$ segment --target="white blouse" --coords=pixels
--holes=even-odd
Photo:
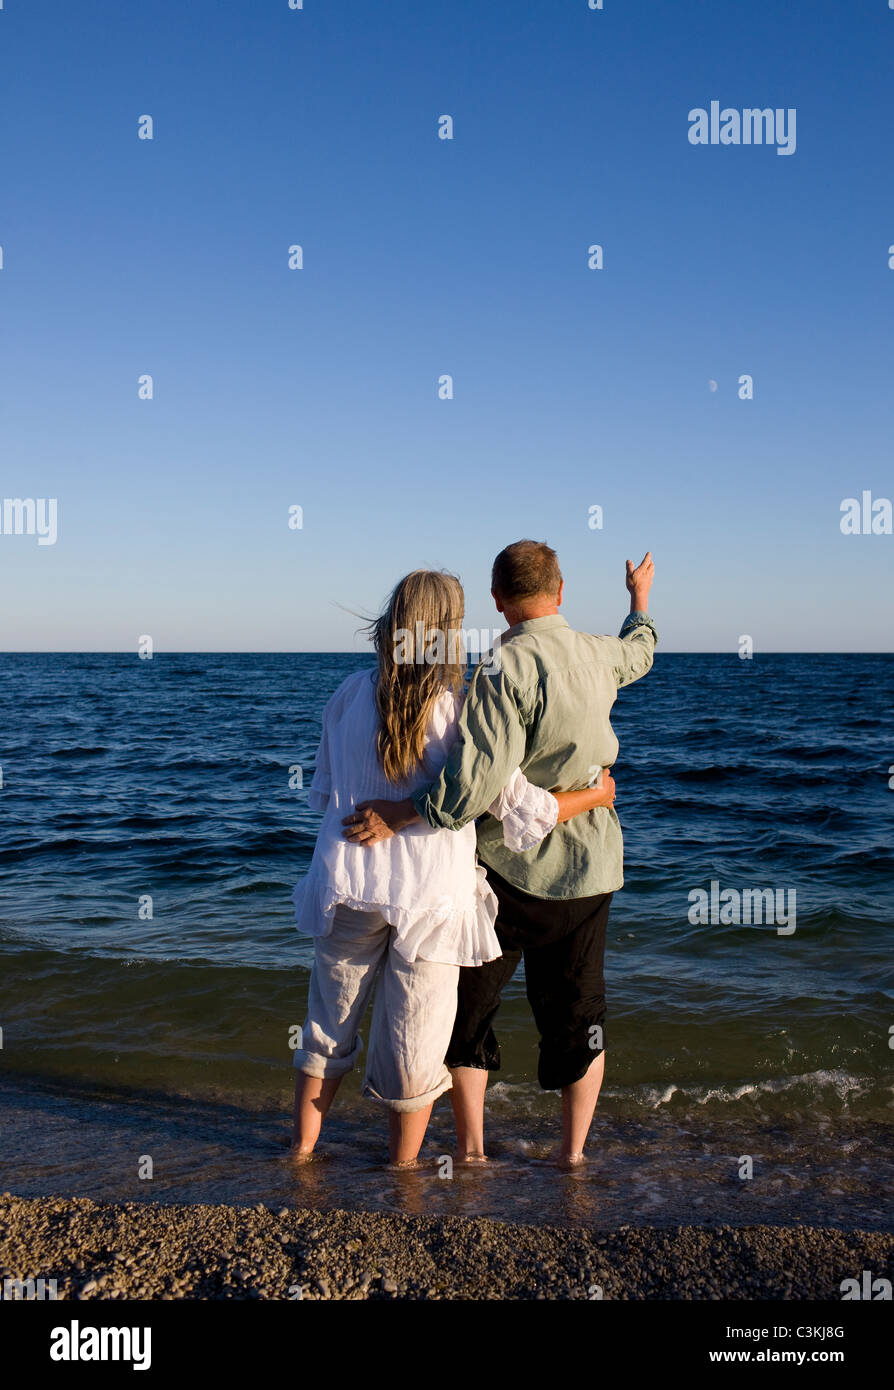
[[[324,813],[308,875],[293,889],[297,929],[311,936],[328,936],[336,905],[381,913],[395,930],[395,948],[407,961],[422,960],[462,965],[478,965],[502,955],[494,928],[498,902],[476,857],[476,834],[473,822],[456,831],[416,822],[389,838],[367,848],[344,839],[342,820],[358,803],[373,799],[403,799],[437,778],[456,739],[461,700],[447,689],[437,700],[425,739],[425,766],[401,785],[387,781],[377,754],[378,713],[375,704],[376,671],[363,670],[348,677],[331,697],[323,711],[322,732],[308,801],[312,808]],[[519,768],[488,811],[503,822],[504,844],[520,852],[536,845],[557,825],[558,803],[550,793],[529,783]]]

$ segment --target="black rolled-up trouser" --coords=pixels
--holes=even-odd
[[[498,960],[460,970],[457,1017],[446,1057],[447,1066],[499,1070],[501,1052],[492,1025],[500,1005],[502,992],[524,957],[527,994],[540,1036],[538,1079],[542,1090],[557,1090],[582,1078],[604,1045],[603,1029],[605,1014],[604,958],[605,936],[612,894],[568,899],[534,898],[502,878],[488,865],[487,878],[499,901],[496,932],[504,954]]]

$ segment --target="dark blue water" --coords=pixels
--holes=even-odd
[[[380,1170],[382,1117],[350,1080],[329,1125],[329,1157],[297,1179],[283,1162],[292,1079],[289,1028],[302,1022],[310,951],[292,925],[290,891],[310,861],[317,822],[293,768],[310,784],[322,705],[344,676],[370,659],[351,655],[52,655],[0,657],[0,1002],[3,1126],[0,1185],[17,1191],[195,1200],[283,1200],[565,1220],[822,1219],[843,1224],[885,1225],[894,1080],[891,940],[894,920],[893,655],[660,656],[648,678],[620,693],[613,720],[622,748],[615,772],[626,850],[626,887],[614,900],[607,955],[609,999],[607,1074],[588,1172],[558,1181],[542,1159],[552,1136],[556,1102],[536,1087],[536,1038],[519,978],[500,1016],[505,1065],[488,1102],[494,1170],[444,1183],[428,1172],[397,1180]],[[714,882],[723,890],[773,888],[795,899],[794,933],[780,934],[775,924],[692,923],[689,894]],[[449,1104],[437,1108],[426,1153],[450,1152]],[[137,1179],[137,1159],[148,1152],[156,1162],[152,1181]],[[739,1156],[754,1157],[754,1179],[738,1179]]]

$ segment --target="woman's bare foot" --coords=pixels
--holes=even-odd
[[[583,1152],[567,1152],[560,1148],[556,1148],[551,1154],[550,1157],[557,1167],[564,1170],[568,1170],[579,1167],[589,1162]]]
[[[302,1165],[312,1161],[315,1156],[313,1148],[308,1148],[293,1144],[290,1149],[288,1157],[290,1162],[297,1165]]]
[[[399,1171],[415,1169],[420,1166],[418,1158],[414,1158],[403,1160],[391,1160],[386,1166],[389,1171]]]
[[[456,1162],[466,1165],[480,1165],[488,1163],[488,1158],[483,1152],[473,1151],[463,1153],[457,1153],[456,1158]]]

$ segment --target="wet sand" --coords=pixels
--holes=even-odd
[[[894,1278],[894,1234],[810,1227],[730,1226],[629,1227],[608,1231],[511,1224],[484,1219],[436,1218],[379,1213],[206,1205],[164,1205],[149,1203],[97,1203],[88,1199],[22,1198],[0,1194],[0,1279],[56,1278],[59,1299],[453,1299],[559,1300],[580,1299],[841,1299],[840,1283],[869,1269],[874,1277]]]

